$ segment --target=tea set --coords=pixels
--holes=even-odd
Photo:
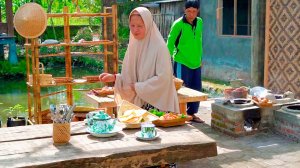
[[[86,115],[87,131],[92,135],[96,137],[110,137],[115,135],[122,130],[122,127],[117,124],[117,119],[115,118],[111,118],[108,114],[103,111],[105,110],[96,110],[98,111],[94,111],[90,112]],[[138,139],[143,140],[152,140],[156,139],[159,135],[156,130],[154,124],[146,122],[147,123],[141,123],[141,129],[140,131],[135,133],[135,135]]]

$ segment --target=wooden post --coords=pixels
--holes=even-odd
[[[69,11],[67,6],[66,5],[63,9],[64,17],[64,33],[65,43],[69,44],[71,43],[70,36],[70,27],[69,23],[70,17],[68,14]],[[66,45],[65,48],[65,54],[66,52],[65,59],[66,73],[66,77],[72,77],[71,65],[72,65],[71,53],[71,49],[70,45]],[[72,84],[68,84],[66,85],[67,91],[66,90],[67,98],[67,104],[72,105],[73,105],[73,97],[72,88]]]
[[[117,13],[117,5],[113,5],[112,8],[113,22],[112,20],[113,30],[113,40],[114,44],[113,45],[113,54],[114,52],[112,60],[113,62],[113,73],[118,73],[118,30],[117,32],[118,28]]]
[[[114,58],[115,58],[119,56],[115,56],[111,57],[108,57],[107,62],[107,72],[112,73],[116,73],[114,69]],[[111,5],[116,4],[116,0],[103,0],[102,3],[103,3],[103,7],[108,6],[113,6]],[[113,29],[107,29],[107,39],[113,40],[114,39],[113,34]],[[110,26],[112,26],[114,21],[113,20],[115,19],[108,19],[106,22],[106,26],[112,27]],[[108,51],[114,51],[114,46],[108,46]],[[103,27],[105,26],[104,24]],[[113,10],[112,8],[111,10]],[[113,16],[112,18],[114,18]]]
[[[251,68],[251,79],[253,86],[262,86],[263,82],[264,69],[264,65],[265,37],[265,0],[252,0],[252,10],[251,14],[252,18],[251,22],[252,28],[251,32],[252,38],[252,44],[251,63],[252,61]]]
[[[269,39],[270,33],[269,35],[270,31],[270,0],[266,0],[266,19],[265,24],[266,22],[265,33],[265,53],[264,70],[264,87],[268,88],[268,77],[269,73],[268,69],[269,63],[269,52],[270,50],[269,41],[270,43]]]
[[[13,20],[12,4],[12,0],[6,0],[6,10],[7,26],[7,34],[10,36],[14,36],[14,33]]]
[[[108,45],[105,44],[104,47],[104,59],[103,57],[104,65],[104,72],[108,72],[108,54],[107,56],[108,49]],[[108,40],[107,31],[107,17],[104,17],[103,20],[103,25],[102,23],[103,27],[102,25],[103,29],[103,34],[104,40]],[[104,7],[104,13],[107,13],[107,9],[108,11],[107,7]]]

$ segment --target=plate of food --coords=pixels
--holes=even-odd
[[[192,119],[192,117],[188,115],[183,114],[171,113],[166,113],[162,116],[158,118],[160,119],[158,120],[153,121],[153,125],[154,124],[157,126],[164,127],[168,127],[184,125],[186,122],[187,121],[193,120]]]
[[[113,95],[114,93],[114,88],[112,87],[105,86],[102,88],[96,89],[92,89],[90,92],[90,94],[94,94],[94,95],[102,97],[106,97],[108,95]]]
[[[142,122],[153,122],[154,120],[158,120],[159,118],[158,116],[154,115],[147,111],[131,103],[124,100],[123,101],[118,110],[118,119],[121,123],[125,124],[126,128],[140,128]]]

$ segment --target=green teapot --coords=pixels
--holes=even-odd
[[[93,133],[100,134],[107,133],[111,132],[114,128],[116,123],[116,119],[112,119],[108,114],[103,111],[105,110],[100,110],[100,111],[93,116],[93,117],[88,120],[88,126],[91,132],[92,131]]]

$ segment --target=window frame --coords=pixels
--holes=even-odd
[[[232,37],[247,38],[251,38],[252,36],[251,29],[248,28],[248,30],[248,31],[250,30],[249,34],[250,35],[238,35],[237,32],[237,1],[239,0],[234,0],[234,29],[233,34],[227,35],[229,34],[223,34],[223,1],[225,0],[218,0],[218,2],[216,12],[217,28],[217,32],[218,36]],[[248,20],[250,24],[247,25],[251,27],[251,16],[252,18],[251,10],[248,10]],[[252,0],[248,0],[248,1],[250,5],[252,4]]]

